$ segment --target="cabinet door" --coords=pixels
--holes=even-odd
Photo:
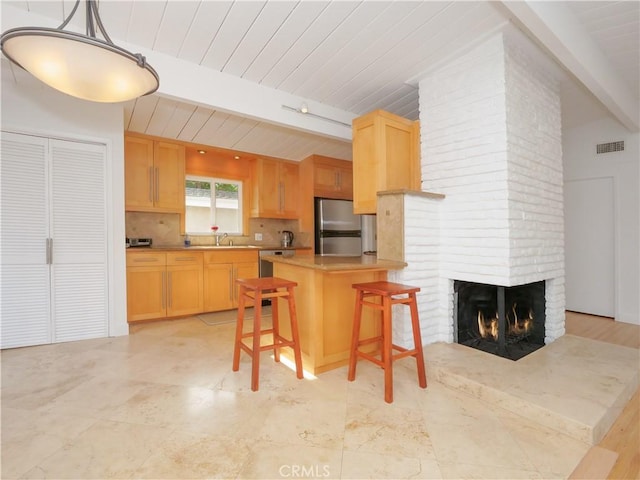
[[[151,140],[125,136],[125,210],[134,210],[141,207],[149,208],[153,207],[154,201],[154,146]]]
[[[160,266],[138,267],[127,267],[127,305],[128,321],[133,322],[143,320],[161,318],[166,316],[166,306],[167,302],[166,295],[166,266]]]
[[[203,311],[203,269],[201,265],[197,266],[191,265],[175,265],[173,266],[167,266],[167,296],[168,300],[167,311],[167,316],[179,316],[199,313]]]
[[[333,198],[333,196],[339,187],[338,180],[338,171],[335,167],[320,163],[314,164],[314,195],[320,197]]]
[[[293,164],[282,162],[280,166],[280,207],[280,218],[298,219],[299,195],[299,168],[297,164]]]
[[[350,200],[352,200],[353,196],[353,172],[351,168],[341,168],[338,170],[339,192],[339,198]]]
[[[204,311],[212,311],[227,310],[233,308],[233,264],[220,263],[218,264],[207,264],[204,268]]]
[[[328,159],[323,159],[314,163],[314,196],[320,197],[351,200],[353,193],[353,176],[351,166],[344,166],[344,162],[339,160],[331,161]]]
[[[239,289],[237,285],[235,284],[235,280],[241,278],[257,278],[259,275],[257,262],[245,262],[241,263],[234,264],[234,307],[238,307],[239,294],[238,296]]]
[[[279,169],[279,162],[274,160],[259,159],[256,171],[256,177],[257,190],[256,194],[257,202],[257,211],[255,216],[269,218],[280,218],[281,193]]]
[[[362,121],[353,121],[353,138],[352,142],[353,154],[353,191],[354,213],[359,214],[376,213],[377,209],[377,191],[384,189],[378,187],[378,171],[379,169],[378,158],[381,157],[378,150],[380,147],[375,134],[375,126],[373,120],[369,116],[365,116]]]
[[[185,207],[185,149],[183,146],[162,142],[156,142],[154,149],[154,206],[158,209],[164,211],[170,211],[183,212]]]

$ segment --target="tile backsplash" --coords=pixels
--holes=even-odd
[[[180,219],[178,214],[164,213],[132,212],[125,212],[125,228],[127,237],[140,238],[152,238],[154,246],[175,246],[183,244],[184,238],[180,233]],[[302,247],[312,246],[313,238],[309,232],[299,232],[299,224],[297,220],[288,220],[257,218],[251,218],[249,222],[249,235],[243,236],[230,236],[220,241],[224,245],[231,239],[235,245],[256,245],[270,247],[276,247],[280,245],[281,231],[288,230],[294,232],[294,241],[293,246]],[[192,245],[212,245],[216,242],[212,235],[190,236]],[[255,240],[255,234],[262,234],[262,241]]]

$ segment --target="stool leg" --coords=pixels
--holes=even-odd
[[[302,366],[300,345],[299,336],[297,316],[293,287],[288,287],[288,300],[292,339],[294,343],[293,347],[296,370],[296,375],[298,379],[303,379],[303,370]]]
[[[239,289],[239,300],[237,321],[234,348],[232,370],[237,371],[239,370],[240,350],[241,350],[240,345],[242,341],[243,326],[245,310],[245,305],[246,299],[245,295],[246,289],[242,284]]]
[[[384,372],[385,396],[385,402],[389,403],[393,403],[393,382],[392,359],[392,325],[391,318],[392,312],[391,308],[392,306],[390,296],[384,295],[383,298],[383,317],[382,321],[383,325],[383,336],[382,357]]]
[[[362,310],[362,302],[364,294],[362,290],[356,290],[356,300],[355,304],[351,343],[350,356],[348,374],[348,381],[352,381],[355,379],[358,351]]]
[[[273,340],[274,348],[274,360],[278,363],[280,360],[280,349],[277,344],[280,343],[279,320],[279,305],[278,296],[271,299],[272,315]]]
[[[411,319],[414,342],[414,347],[416,351],[415,355],[417,363],[417,369],[418,373],[419,385],[422,388],[426,388],[427,384],[421,337],[417,305],[416,294],[411,292],[409,295],[411,300],[410,305]]]
[[[251,386],[251,391],[257,391],[259,387],[259,375],[260,353],[261,327],[262,294],[261,290],[257,290],[255,295],[254,310],[253,332],[252,343],[252,363]]]

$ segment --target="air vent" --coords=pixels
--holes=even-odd
[[[597,144],[597,154],[601,154],[615,152],[624,151],[624,141],[617,141],[615,142],[611,142],[607,143]]]

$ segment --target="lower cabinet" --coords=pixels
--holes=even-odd
[[[177,251],[161,252],[149,250],[140,251],[130,250],[127,253],[127,310],[129,323],[147,320],[187,316],[200,313],[233,309],[238,306],[238,289],[235,284],[236,278],[258,278],[258,250],[222,250],[199,252],[187,251]]]
[[[127,309],[129,322],[189,315],[203,312],[203,256],[201,252],[136,252],[128,251],[127,256]]]
[[[234,281],[239,278],[253,278],[258,277],[258,251],[236,251],[224,250],[204,252],[204,311],[217,311],[235,308],[238,304],[238,289]]]

